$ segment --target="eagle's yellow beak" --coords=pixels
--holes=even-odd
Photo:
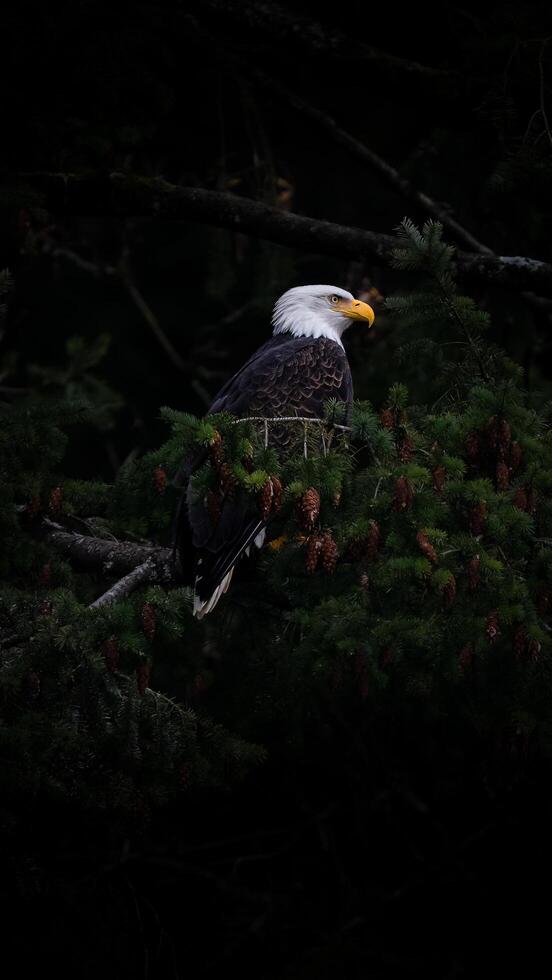
[[[342,315],[354,320],[363,320],[368,322],[368,326],[371,327],[375,318],[375,313],[371,306],[359,300],[355,299],[352,300],[342,299],[336,308]]]

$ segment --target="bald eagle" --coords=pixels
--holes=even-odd
[[[352,321],[360,320],[372,325],[375,316],[372,308],[344,289],[328,285],[307,285],[290,289],[276,301],[272,318],[273,334],[223,387],[214,399],[208,413],[227,412],[237,416],[257,416],[271,418],[282,416],[322,418],[324,402],[330,398],[343,401],[350,409],[353,393],[351,373],[341,337]],[[253,545],[259,548],[264,544],[266,523],[245,499],[224,498],[220,518],[214,528],[209,519],[204,502],[194,497],[189,478],[206,457],[199,457],[184,462],[183,469],[188,480],[186,498],[178,519],[177,537],[181,560],[186,535],[182,535],[182,525],[185,520],[194,551],[194,615],[199,618],[212,611],[222,594],[228,590],[236,564]]]

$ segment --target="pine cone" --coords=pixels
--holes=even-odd
[[[404,462],[408,462],[412,458],[413,452],[414,447],[412,441],[408,435],[406,435],[400,442],[398,446],[398,455],[400,460]]]
[[[474,651],[472,643],[467,643],[458,654],[458,663],[461,671],[467,670],[472,665],[474,657]]]
[[[103,647],[103,652],[106,665],[109,672],[113,673],[117,671],[119,666],[119,649],[117,641],[113,636],[104,642]]]
[[[475,555],[467,563],[466,568],[468,587],[472,592],[479,586],[480,580],[480,564],[481,564],[479,555]]]
[[[505,459],[509,454],[511,443],[511,426],[504,418],[498,419],[496,440],[497,444],[497,451],[500,458]]]
[[[438,465],[433,472],[433,488],[438,495],[442,494],[446,478],[446,471],[442,465]]]
[[[305,562],[305,566],[308,573],[312,574],[315,572],[319,562],[322,544],[321,536],[315,534],[308,536],[306,543]]]
[[[49,501],[49,509],[52,514],[58,514],[61,512],[62,504],[63,491],[61,486],[53,488],[50,494]]]
[[[365,553],[367,558],[373,560],[377,557],[378,551],[380,545],[381,535],[379,524],[375,521],[371,521],[370,526],[366,540],[366,548]]]
[[[527,653],[528,657],[531,661],[536,662],[540,659],[541,645],[539,641],[534,638],[530,638],[528,644],[527,649]]]
[[[237,480],[229,464],[224,462],[219,465],[218,472],[221,489],[224,495],[230,498],[233,496],[237,485]]]
[[[25,510],[25,514],[28,518],[33,519],[40,513],[41,509],[41,503],[39,495],[34,495],[31,499],[27,504]]]
[[[480,443],[479,436],[474,432],[468,434],[465,444],[465,451],[469,460],[475,462],[479,459],[480,449]]]
[[[513,472],[517,471],[521,465],[523,454],[523,452],[519,442],[515,441],[511,444],[510,450],[509,463],[511,468]]]
[[[154,606],[150,603],[145,603],[142,609],[141,617],[142,619],[142,624],[144,632],[150,641],[154,639],[156,628],[156,611]]]
[[[304,492],[297,502],[296,507],[296,512],[298,521],[302,529],[308,531],[313,529],[320,513],[320,496],[316,489],[311,487]]]
[[[485,500],[481,500],[471,508],[469,519],[469,528],[472,534],[476,536],[483,533],[487,518],[487,506]]]
[[[393,430],[395,423],[395,419],[394,412],[388,408],[384,409],[380,412],[380,423],[383,428],[389,430]]]
[[[490,612],[487,617],[485,626],[485,630],[489,643],[492,644],[497,640],[501,633],[498,618],[498,611],[495,609]]]
[[[337,564],[338,552],[337,544],[333,538],[331,531],[327,531],[322,535],[320,555],[322,567],[327,573],[333,573]]]
[[[430,561],[434,563],[438,560],[436,551],[423,531],[419,531],[416,536],[416,539],[421,551]]]
[[[518,489],[516,490],[512,499],[513,504],[519,509],[526,512],[528,509],[528,504],[527,493],[524,487],[518,487]]]
[[[224,454],[222,437],[218,431],[215,431],[209,445],[209,454],[212,465],[217,469],[219,468],[223,461]]]
[[[136,669],[137,686],[140,696],[143,696],[149,684],[150,672],[150,667],[149,663],[141,662]]]
[[[272,507],[273,491],[273,485],[270,477],[264,484],[257,496],[258,509],[262,520],[267,521]]]
[[[167,485],[167,474],[165,470],[162,466],[157,466],[153,471],[153,482],[156,492],[160,495],[164,495]]]
[[[509,484],[509,480],[510,476],[509,469],[506,463],[502,461],[498,461],[496,468],[496,484],[497,490],[506,490]]]
[[[395,485],[395,492],[392,504],[392,509],[399,512],[403,511],[410,508],[413,498],[413,491],[411,486],[405,477],[403,476],[397,478]]]
[[[206,504],[210,521],[213,526],[216,526],[220,518],[221,510],[221,504],[219,496],[213,490],[208,490],[206,497]]]
[[[283,489],[282,484],[278,477],[274,476],[271,476],[272,487],[273,491],[272,502],[272,509],[274,513],[278,513],[281,508]]]
[[[443,596],[446,607],[450,607],[453,603],[455,599],[456,595],[456,582],[455,578],[452,574],[451,577],[443,589]]]

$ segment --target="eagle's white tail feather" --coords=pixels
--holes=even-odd
[[[194,598],[193,615],[200,620],[207,614],[212,611],[218,602],[222,594],[226,593],[230,585],[233,576],[234,566],[232,567],[222,580],[208,599],[203,601],[195,593]]]
[[[255,546],[259,549],[263,547],[266,535],[266,528],[263,528],[257,535],[254,540]]]

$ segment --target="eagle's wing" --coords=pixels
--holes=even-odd
[[[281,334],[264,344],[220,391],[209,409],[210,413],[227,412],[240,416],[251,414],[269,417],[288,415],[321,417],[324,403],[328,398],[336,398],[350,405],[352,401],[352,379],[345,352],[340,345],[327,339],[296,338]],[[213,608],[221,594],[228,588],[235,564],[252,543],[262,546],[266,522],[253,512],[249,495],[243,493],[223,498],[219,520],[213,527],[202,499],[195,499],[190,482],[187,493],[187,515],[196,554],[196,574],[195,578],[196,614],[202,616]],[[206,459],[204,454],[188,465],[189,476]]]

